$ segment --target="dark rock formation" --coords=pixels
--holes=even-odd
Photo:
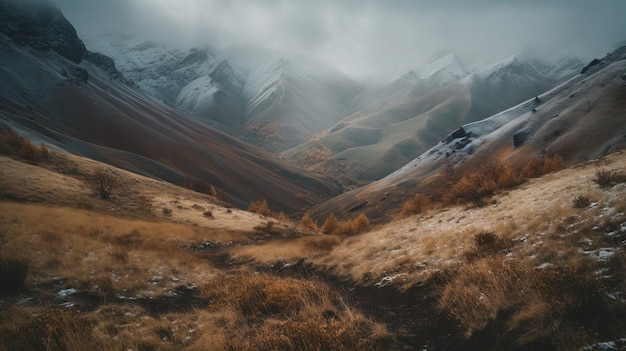
[[[71,61],[77,63],[82,61],[86,53],[85,44],[79,39],[73,26],[63,15],[60,10],[47,0],[0,0],[0,32],[4,34],[20,45],[26,45],[38,50],[52,50]]]
[[[529,133],[525,131],[521,131],[513,135],[513,142],[514,148],[517,148],[523,145],[527,139],[529,135]]]
[[[600,64],[602,61],[597,59],[593,59],[589,64],[582,69],[580,73],[582,74],[586,73],[590,69],[595,66]]]
[[[106,72],[111,78],[117,80],[130,86],[135,86],[134,82],[125,78],[122,73],[117,70],[114,60],[110,57],[106,55],[97,52],[87,51],[87,52],[84,58],[87,61]]]

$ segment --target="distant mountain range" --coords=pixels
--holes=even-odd
[[[232,136],[260,146],[271,152],[282,152],[283,157],[300,166],[335,178],[345,184],[361,184],[380,179],[410,161],[459,125],[484,118],[538,94],[575,74],[584,64],[574,57],[548,61],[526,52],[502,59],[484,67],[468,68],[456,54],[445,53],[424,64],[378,74],[371,77],[355,79],[311,59],[276,54],[258,49],[244,49],[222,53],[206,48],[185,51],[173,49],[151,42],[142,42],[122,35],[107,35],[88,40],[88,46],[115,59],[120,71],[146,93]]]
[[[606,153],[620,149],[626,145],[626,47],[622,47],[602,59],[593,61],[582,69],[581,73],[559,85],[508,109],[481,120],[464,124],[404,166],[385,177],[368,185],[354,189],[315,207],[311,212],[312,217],[323,218],[332,212],[343,218],[353,217],[357,208],[359,213],[365,212],[370,218],[389,218],[399,213],[402,203],[416,193],[431,194],[441,190],[445,183],[433,181],[439,177],[470,162],[477,164],[496,161],[521,167],[535,157],[559,155],[569,164],[597,158]],[[518,76],[520,67],[530,67],[519,63],[519,59],[515,58],[511,69],[504,69],[508,65],[500,66],[482,79],[511,83],[497,77]],[[531,71],[514,82],[524,81],[536,71]],[[541,66],[544,70],[536,72],[549,72],[558,67]]]
[[[244,208],[250,201],[265,197],[274,209],[295,212],[320,204],[311,213],[318,217],[334,211],[349,216],[353,207],[362,208],[374,217],[384,216],[404,197],[416,191],[427,176],[437,173],[453,159],[463,159],[491,153],[504,161],[522,162],[528,155],[557,152],[571,162],[589,158],[623,144],[623,83],[615,68],[622,64],[622,51],[584,68],[584,74],[573,79],[585,65],[577,58],[548,59],[524,52],[477,67],[467,65],[456,55],[447,51],[426,63],[355,79],[310,58],[246,48],[224,52],[208,47],[178,49],[119,35],[106,35],[83,42],[59,10],[45,0],[1,0],[0,5],[0,123],[8,125],[34,140],[176,184],[207,183],[225,191],[232,202]],[[327,202],[323,201],[353,187],[357,188]],[[456,146],[472,146],[472,155]]]

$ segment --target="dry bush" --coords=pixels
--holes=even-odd
[[[183,186],[188,189],[193,191],[202,193],[207,194],[214,197],[217,197],[218,193],[214,186],[207,182],[203,180],[196,178],[187,178],[184,182]]]
[[[211,218],[213,218],[213,216],[212,211],[205,211],[204,213],[203,211],[203,216]]]
[[[582,194],[577,196],[573,199],[573,204],[574,208],[584,208],[588,207],[591,204],[592,200],[587,196]]]
[[[279,221],[285,222],[289,220],[289,218],[284,214],[285,213],[281,211],[281,213],[280,211],[276,217]]]
[[[118,185],[118,180],[116,176],[112,173],[106,171],[102,169],[99,169],[92,173],[89,179],[89,183],[94,192],[98,195],[103,199],[108,199],[111,195],[114,189]]]
[[[316,222],[307,214],[301,218],[301,224],[305,227],[310,229],[314,231],[319,231],[319,228]]]
[[[558,171],[564,168],[565,164],[563,158],[557,155],[550,157],[537,157],[530,160],[528,164],[522,168],[521,172],[521,176],[526,179],[535,178],[542,176],[542,175]]]
[[[523,179],[511,166],[505,165],[498,162],[488,162],[475,166],[468,166],[469,168],[464,169],[459,180],[455,182],[447,189],[440,196],[445,203],[471,202],[477,206],[481,206],[485,204],[485,199],[494,195],[497,191],[514,187],[522,183]]]
[[[477,206],[481,206],[484,205],[485,198],[493,196],[498,188],[495,180],[488,177],[488,174],[478,172],[464,176],[450,188],[443,198],[444,202],[450,203],[467,202],[471,202]]]
[[[415,194],[412,199],[406,201],[403,205],[402,214],[406,216],[422,213],[426,211],[430,208],[430,201],[425,195],[419,194]]]
[[[271,216],[272,213],[266,200],[264,199],[259,199],[261,200],[251,201],[251,202],[247,211],[260,214],[264,216]]]
[[[470,262],[476,259],[498,254],[502,252],[512,244],[506,241],[494,232],[485,231],[474,235],[472,248],[464,253],[465,259]]]
[[[29,269],[29,265],[27,261],[23,259],[3,257],[0,257],[0,294],[13,293],[21,291],[25,288],[25,283]]]
[[[369,220],[365,214],[360,214],[352,223],[353,231],[356,233],[360,233],[366,231],[369,227],[370,223]]]
[[[332,234],[353,235],[361,233],[365,231],[369,228],[369,220],[365,214],[361,214],[356,218],[354,220],[338,221],[334,214],[331,213],[324,223],[322,227],[322,233],[327,234]]]
[[[93,349],[94,345],[92,330],[89,324],[80,314],[67,309],[47,309],[42,312],[36,314],[23,324],[15,325],[11,330],[1,330],[0,341],[5,349],[10,350],[61,350],[76,351],[88,349]]]
[[[0,153],[16,156],[29,161],[40,161],[49,159],[49,155],[50,153],[47,147],[43,144],[36,146],[24,137],[18,134],[8,127],[2,127],[0,130]]]
[[[323,225],[321,229],[323,234],[330,234],[338,232],[341,228],[339,223],[337,219],[333,213],[331,213],[326,220]]]
[[[626,182],[626,174],[614,170],[612,171],[602,170],[597,171],[593,180],[598,185],[602,188],[608,188],[613,186],[617,184],[624,183]]]

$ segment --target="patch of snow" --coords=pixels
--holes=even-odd
[[[608,260],[611,257],[615,254],[615,249],[611,248],[599,248],[601,249],[593,250],[587,250],[579,249],[579,252],[583,254],[588,255],[589,257],[601,262]]]
[[[554,264],[547,262],[545,262],[539,265],[534,267],[534,269],[538,270],[542,270],[547,268],[551,268],[554,267]]]
[[[405,276],[408,274],[406,273],[401,273],[399,274],[395,274],[397,275],[383,277],[380,281],[374,284],[376,286],[380,288],[386,286],[390,284],[396,279],[400,277]]]
[[[72,288],[68,288],[70,289],[64,289],[58,292],[57,295],[58,298],[67,298],[77,292],[76,289]]]

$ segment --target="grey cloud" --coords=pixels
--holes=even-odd
[[[518,51],[527,47],[538,47],[553,52],[572,52],[582,55],[597,55],[611,49],[617,43],[626,39],[626,23],[622,17],[626,10],[626,1],[618,0],[593,1],[589,0],[499,0],[310,0],[267,0],[261,1],[241,0],[54,0],[83,36],[109,30],[125,31],[147,39],[169,41],[187,45],[206,44],[223,47],[252,45],[315,56],[351,72],[361,72],[385,66],[410,64],[424,60],[437,51],[450,49],[477,60]]]

